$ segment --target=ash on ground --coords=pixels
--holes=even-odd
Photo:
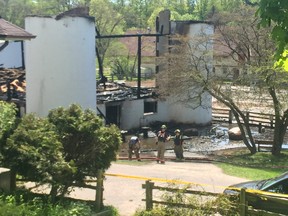
[[[184,154],[186,151],[186,155],[190,153],[193,154],[197,154],[206,155],[210,154],[214,151],[229,149],[242,148],[246,147],[243,140],[233,140],[229,139],[228,130],[237,125],[221,124],[215,124],[209,127],[205,127],[197,130],[197,134],[192,136],[183,135],[184,140],[183,144],[184,150]],[[141,141],[141,152],[148,154],[155,154],[155,151],[157,151],[156,138],[156,131],[149,130],[145,138],[143,133],[138,134]],[[273,140],[273,129],[269,128],[259,131],[258,127],[251,127],[252,136],[256,139],[269,140]],[[166,143],[166,153],[173,155],[174,154],[173,147],[174,147],[173,140],[174,133],[170,131],[171,137],[172,139]],[[121,148],[121,152],[125,154],[128,150],[128,141],[132,135],[126,135],[125,138],[126,141],[122,144]],[[281,147],[284,149],[288,149],[288,133],[285,137],[283,146]],[[195,128],[191,131],[195,132]]]

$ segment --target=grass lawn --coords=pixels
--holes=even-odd
[[[288,151],[283,151],[280,156],[276,157],[269,152],[258,152],[252,156],[247,149],[238,149],[236,150],[228,150],[215,153],[214,158],[217,162],[215,163],[218,167],[222,168],[223,172],[229,175],[245,178],[252,180],[256,180],[274,177],[284,172],[288,171]]]

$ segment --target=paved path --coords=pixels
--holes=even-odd
[[[104,205],[111,205],[117,208],[121,216],[132,216],[138,208],[145,209],[145,202],[141,200],[145,198],[145,190],[141,188],[145,181],[145,180],[150,179],[157,185],[167,186],[168,183],[161,181],[157,181],[157,179],[172,180],[176,180],[194,183],[198,185],[191,189],[199,190],[204,189],[205,191],[216,192],[222,192],[225,187],[239,182],[248,181],[245,179],[229,176],[224,174],[221,169],[209,162],[205,162],[200,160],[192,160],[183,162],[167,161],[165,165],[159,164],[153,161],[150,163],[138,162],[134,165],[129,165],[117,163],[113,163],[106,173],[107,174],[104,183]],[[86,200],[95,200],[95,190],[90,189],[76,188],[70,195],[70,197]],[[49,190],[44,188],[40,188],[40,191],[48,193]],[[159,196],[161,192],[154,192],[153,195]],[[32,187],[33,185],[27,184],[26,187]],[[194,154],[194,158],[200,155]],[[117,174],[115,176],[111,174]]]
[[[160,178],[170,180],[179,180],[197,183],[207,191],[216,192],[222,192],[226,186],[248,180],[229,176],[224,174],[221,169],[211,163],[195,162],[173,162],[168,161],[165,165],[154,163],[139,166],[135,165],[114,164],[107,171],[108,174],[118,174],[136,176],[151,178]],[[104,183],[105,190],[104,191],[104,205],[112,205],[117,208],[122,216],[128,216],[133,215],[137,208],[145,208],[145,202],[140,200],[145,199],[145,191],[142,187],[146,180],[111,176],[106,176],[106,179]],[[159,182],[153,180],[156,185],[167,185],[167,183]]]

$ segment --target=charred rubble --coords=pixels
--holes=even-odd
[[[21,69],[12,69],[0,68],[0,96],[1,100],[7,101],[16,100],[20,102],[25,102],[26,94],[26,88],[25,71]]]
[[[123,82],[106,82],[104,88],[103,84],[99,84],[97,88],[97,103],[99,102],[100,103],[112,101],[117,101],[130,100],[137,99],[137,95],[138,87],[134,87],[127,85]],[[149,88],[141,87],[140,92],[141,98],[157,97],[156,92],[155,94],[154,88]]]

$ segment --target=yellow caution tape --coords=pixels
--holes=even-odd
[[[167,179],[150,177],[138,176],[125,175],[121,174],[116,174],[106,173],[105,176],[110,176],[122,178],[136,179],[141,180],[149,180],[157,182],[161,182],[178,184],[182,184],[200,186],[207,186],[225,189],[229,189],[237,191],[239,191],[242,189],[240,188],[223,186],[218,186],[207,184],[201,184],[193,182],[184,181],[180,180],[171,180]],[[252,189],[246,189],[246,192],[254,194],[270,196],[281,198],[288,198],[288,195],[284,194],[270,192]]]
[[[105,175],[107,176],[111,176],[123,178],[137,179],[140,180],[149,180],[159,182],[171,183],[178,184],[194,185],[199,186],[210,186],[223,188],[227,188],[227,186],[217,186],[206,184],[201,184],[193,182],[184,181],[180,180],[172,180],[160,178],[147,177],[139,176],[135,176],[115,174],[111,174],[106,173]]]

